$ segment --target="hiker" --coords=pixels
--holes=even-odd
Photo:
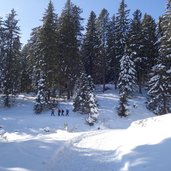
[[[134,102],[133,107],[133,108],[137,108],[137,106]]]
[[[55,113],[55,109],[53,107],[51,110],[51,116],[55,116],[54,111]]]
[[[61,112],[61,116],[64,116],[64,110],[62,108]]]
[[[59,110],[58,108],[58,116],[60,116],[61,112],[60,108]]]
[[[69,111],[70,110],[66,109],[66,116],[69,116]]]

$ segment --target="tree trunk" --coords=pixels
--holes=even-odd
[[[167,98],[164,94],[163,97],[163,110],[162,114],[166,114],[167,112]]]
[[[115,91],[117,88],[117,81],[116,80],[114,81]]]
[[[142,94],[142,80],[141,76],[142,76],[141,72],[139,71],[138,75],[138,79],[139,89],[139,93]]]
[[[70,90],[68,88],[67,93],[67,98],[69,101],[70,97]]]

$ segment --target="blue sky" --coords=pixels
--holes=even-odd
[[[33,28],[40,25],[41,24],[41,20],[44,12],[47,7],[49,0],[0,0],[1,4],[0,11],[0,16],[4,18],[11,10],[13,7],[16,11],[18,15],[16,19],[19,19],[19,25],[21,29],[21,41],[22,43],[26,43],[30,36],[31,30]],[[116,14],[121,0],[72,0],[72,2],[80,7],[83,11],[82,16],[83,18],[87,19],[89,15],[92,10],[98,15],[102,8],[106,8],[109,11],[110,15]],[[163,14],[165,9],[166,3],[167,0],[125,0],[126,4],[128,5],[128,9],[130,9],[132,14],[136,9],[140,9],[143,13],[147,13],[151,15],[157,20],[159,16]],[[60,14],[61,10],[64,6],[66,0],[52,0],[53,3],[56,11],[56,13]]]

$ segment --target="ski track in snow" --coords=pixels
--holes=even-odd
[[[72,164],[72,162],[70,162],[72,159],[72,154],[70,154],[70,150],[71,151],[75,148],[74,146],[82,140],[88,137],[94,137],[92,136],[103,134],[104,131],[92,131],[90,132],[82,133],[74,138],[64,143],[65,144],[58,149],[57,150],[49,161],[46,167],[45,171],[60,171],[70,169],[69,168],[70,166],[66,163]],[[58,163],[60,163],[59,165],[61,166],[61,162],[62,164],[63,162],[62,167],[64,167],[59,169]],[[77,168],[73,167],[74,170],[76,171],[76,169]],[[70,168],[71,171],[73,169],[71,168]]]

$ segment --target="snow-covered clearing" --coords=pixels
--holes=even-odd
[[[33,108],[33,98],[29,95],[19,95],[16,106],[10,109],[6,109],[0,108],[0,170],[3,171],[97,171],[167,171],[171,170],[170,157],[171,159],[171,126],[170,122],[171,118],[171,114],[156,117],[145,108],[145,98],[138,95],[133,99],[130,100],[130,115],[126,118],[119,118],[116,113],[116,109],[118,102],[118,94],[113,89],[110,85],[111,89],[103,93],[98,90],[96,95],[99,105],[99,114],[98,122],[93,126],[88,126],[85,122],[86,116],[72,112],[72,102],[64,102],[60,103],[60,108],[71,110],[69,116],[64,116],[58,117],[56,111],[56,116],[50,116],[50,110],[40,115],[35,115],[32,110]]]

